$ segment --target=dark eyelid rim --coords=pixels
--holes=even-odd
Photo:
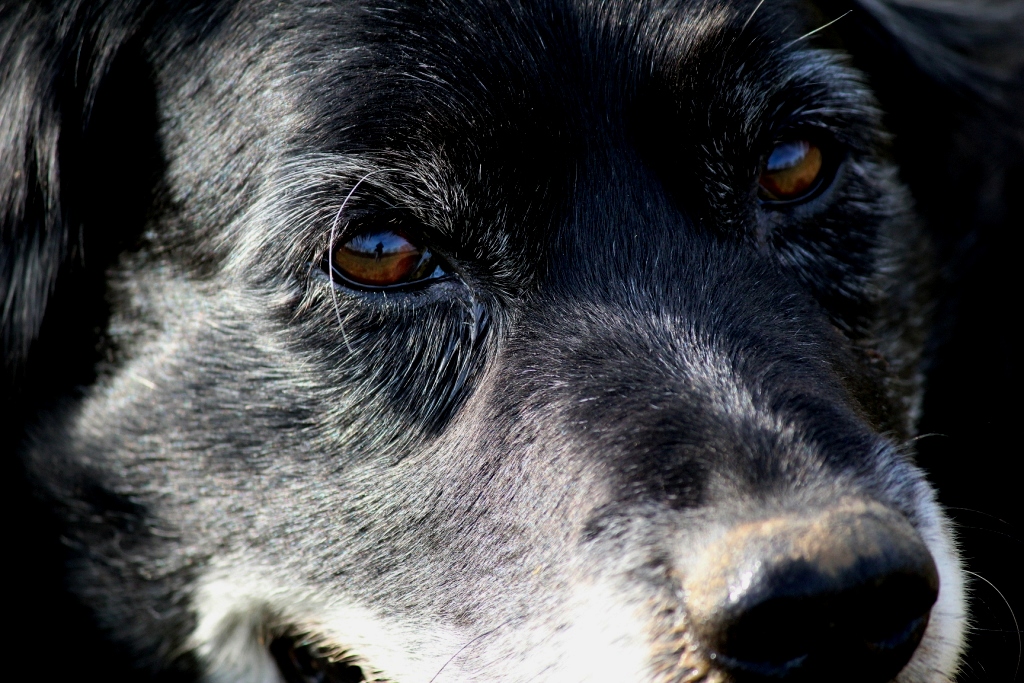
[[[335,269],[333,280],[321,264],[310,262],[307,265],[309,278],[323,283],[334,288],[337,292],[370,296],[385,294],[392,294],[399,295],[420,293],[435,286],[450,283],[463,283],[462,279],[456,274],[450,273],[438,278],[429,278],[399,285],[394,285],[386,287],[373,287],[354,282],[346,278]]]
[[[434,284],[460,279],[454,274],[446,271],[442,277],[428,277],[418,280],[393,285],[381,286],[370,286],[356,282],[346,277],[336,269],[332,267],[333,279],[320,267],[320,274],[336,287],[343,287],[364,292],[380,293],[403,292],[409,292],[424,289]]]

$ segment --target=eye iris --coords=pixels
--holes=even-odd
[[[759,179],[762,195],[765,199],[789,200],[798,198],[813,189],[822,168],[823,162],[821,150],[816,146],[805,140],[780,143],[774,148],[765,165]]]
[[[336,250],[333,255],[333,267],[347,278],[357,283],[372,286],[390,286],[408,281],[422,263],[429,259],[429,252],[415,245],[402,235],[392,231],[382,231],[361,234],[353,238]]]

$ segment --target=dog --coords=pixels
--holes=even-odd
[[[164,2],[58,0],[0,4],[0,182],[5,420],[18,510],[47,510],[15,535],[31,570],[69,587],[72,631],[28,651],[42,653],[80,641],[71,663],[45,663],[69,674],[89,664],[129,679],[277,682],[586,681],[948,683],[958,675],[967,629],[966,574],[951,526],[913,453],[949,245],[1006,206],[1009,191],[992,183],[1021,157],[1023,14],[1018,5],[934,5],[878,0],[516,0]]]

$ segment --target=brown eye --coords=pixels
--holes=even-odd
[[[759,196],[765,201],[784,202],[802,199],[819,187],[823,166],[823,156],[820,148],[807,140],[796,140],[777,143],[764,165],[759,178]]]
[[[403,232],[388,230],[375,230],[358,234],[334,250],[331,260],[333,269],[345,279],[358,285],[383,288],[412,283],[443,274],[429,250],[412,242]]]

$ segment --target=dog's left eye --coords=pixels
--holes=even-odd
[[[824,156],[821,148],[808,140],[793,140],[776,143],[760,172],[758,194],[762,200],[771,203],[791,202],[810,198],[823,184],[824,168]]]
[[[375,289],[394,288],[440,278],[447,274],[431,251],[401,230],[372,229],[357,234],[333,248],[330,265],[334,272],[350,284]]]

